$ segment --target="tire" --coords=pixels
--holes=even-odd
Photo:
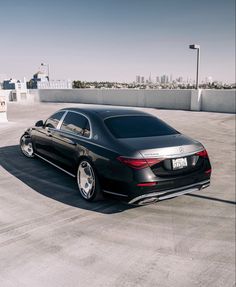
[[[34,158],[34,151],[32,141],[30,137],[30,135],[26,134],[25,134],[21,136],[20,141],[20,148],[22,152],[26,157],[30,158]]]
[[[82,159],[79,164],[78,166],[77,175],[77,183],[80,194],[86,201],[97,201],[102,199],[103,198],[97,174],[93,165],[88,159]]]

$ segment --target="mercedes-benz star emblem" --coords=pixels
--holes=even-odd
[[[179,147],[179,150],[182,154],[184,151],[183,147]]]

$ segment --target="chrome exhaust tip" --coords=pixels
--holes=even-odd
[[[210,186],[210,183],[202,185],[200,189],[204,189]]]
[[[151,197],[143,199],[142,199],[136,202],[135,203],[135,204],[140,205],[146,205],[155,203],[159,201],[158,197]]]

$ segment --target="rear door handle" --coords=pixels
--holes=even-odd
[[[76,143],[74,141],[66,140],[66,144],[67,143],[71,145],[74,145],[75,147]]]
[[[67,138],[62,139],[67,143],[71,145],[74,145],[75,147],[76,144],[77,143]]]

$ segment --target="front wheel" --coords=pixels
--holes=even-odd
[[[33,158],[34,157],[34,153],[32,141],[29,135],[25,134],[20,138],[20,147],[22,152],[25,156],[29,158]]]
[[[101,199],[102,199],[102,194],[100,186],[96,172],[93,166],[87,159],[83,159],[79,164],[77,172],[77,182],[80,193],[83,198],[88,201],[95,201]]]

